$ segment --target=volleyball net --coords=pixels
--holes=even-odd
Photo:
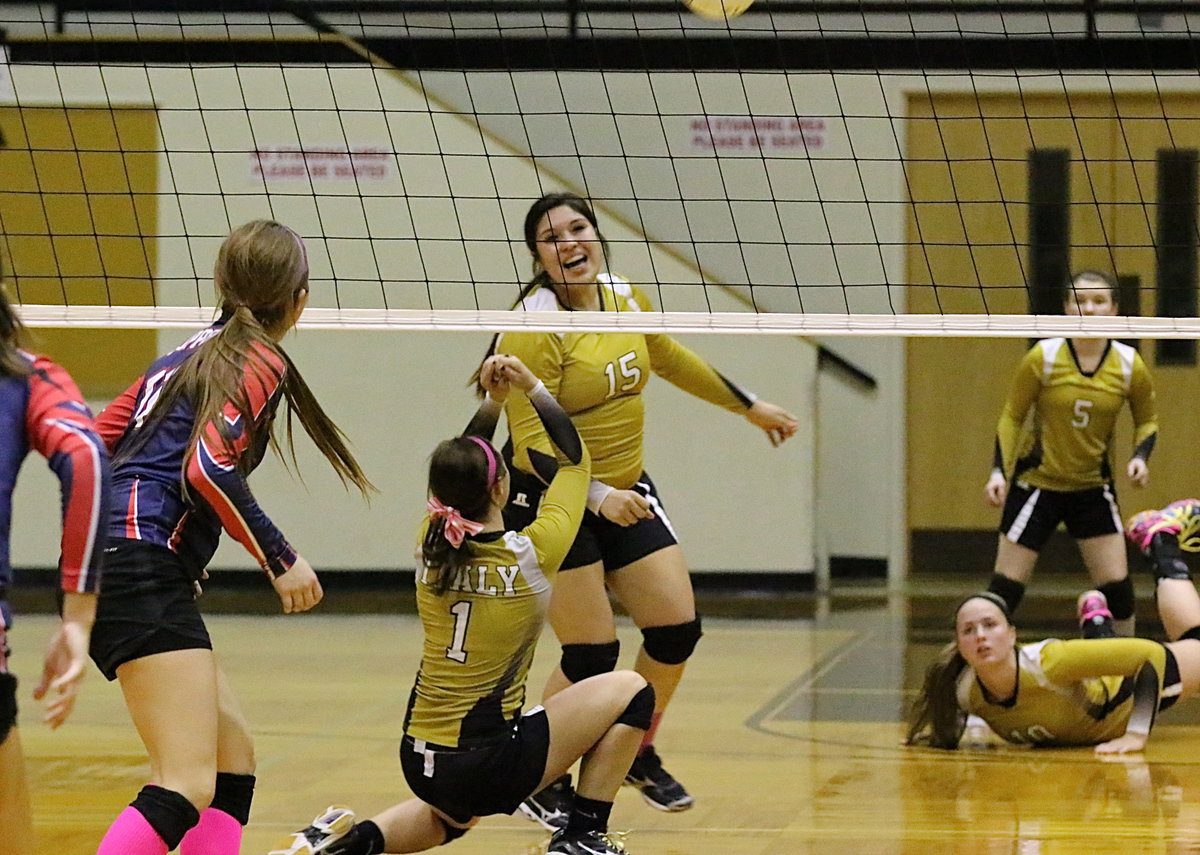
[[[820,335],[1197,337],[1197,177],[1200,124],[1189,4],[1016,2],[1005,4],[760,0],[738,18],[709,20],[662,0],[483,0],[206,4],[113,2],[0,4],[5,60],[0,69],[0,241],[8,286],[30,326],[190,327],[212,318],[211,267],[223,235],[245,220],[272,216],[297,230],[309,244],[313,306],[303,324],[336,329],[608,329]],[[661,312],[634,318],[509,312],[531,265],[520,227],[529,204],[544,192],[574,191],[593,203],[609,246],[609,268],[645,289]],[[1063,318],[1062,289],[1071,270],[1095,267],[1118,277],[1125,318]]]

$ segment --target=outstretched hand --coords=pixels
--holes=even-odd
[[[778,406],[759,398],[746,413],[746,417],[750,422],[764,431],[773,446],[777,447],[795,434],[798,429],[798,420],[794,416]]]
[[[90,633],[95,613],[95,595],[67,593],[64,600],[62,622],[47,646],[41,679],[33,694],[35,699],[44,701],[43,721],[53,729],[61,725],[69,716],[74,706],[80,685],[86,673]]]
[[[1143,751],[1149,735],[1127,732],[1118,738],[1097,745],[1094,750],[1097,755],[1107,755],[1137,753]]]

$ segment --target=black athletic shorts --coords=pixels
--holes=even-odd
[[[1162,685],[1162,692],[1159,700],[1158,711],[1162,712],[1173,706],[1180,698],[1182,690],[1182,680],[1176,657],[1169,647],[1164,646],[1166,655]]]
[[[1065,523],[1068,533],[1077,540],[1121,532],[1123,528],[1112,483],[1099,487],[1076,491],[1056,491],[1032,487],[1017,480],[1010,486],[1004,507],[999,531],[1011,541],[1036,551],[1041,549],[1060,523]]]
[[[141,541],[117,539],[105,552],[104,573],[90,645],[90,656],[108,680],[115,680],[117,667],[134,659],[168,651],[192,649],[212,649],[212,643],[196,604],[193,580],[179,557],[167,548]]]
[[[643,519],[628,527],[618,525],[590,511],[585,511],[579,532],[559,569],[564,571],[603,561],[605,573],[618,570],[659,550],[678,543],[678,539],[662,505],[655,486],[644,471],[632,489],[647,497],[655,516],[651,519]],[[537,478],[510,466],[510,495],[504,511],[505,528],[519,531],[534,522],[544,486]]]
[[[523,800],[535,792],[544,774],[550,741],[548,718],[543,707],[538,706],[519,718],[509,732],[482,746],[466,749],[437,746],[406,735],[402,741],[400,751],[401,766],[407,783],[418,798],[441,811],[458,823],[466,823],[474,817],[513,813]]]

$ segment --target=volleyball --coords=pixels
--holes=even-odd
[[[684,0],[685,5],[693,12],[702,17],[713,19],[726,19],[738,16],[751,6],[754,0]]]

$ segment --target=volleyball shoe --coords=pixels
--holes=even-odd
[[[352,830],[355,824],[355,813],[347,807],[334,805],[327,808],[302,830],[291,835],[276,848],[270,851],[267,855],[317,855],[323,853],[334,855],[332,847]]]

